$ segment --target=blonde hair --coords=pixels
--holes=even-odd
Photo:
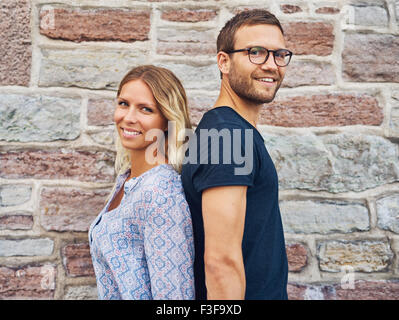
[[[185,150],[182,146],[187,140],[178,139],[178,134],[183,130],[192,128],[189,117],[187,103],[187,99],[185,91],[179,79],[168,69],[151,65],[143,65],[134,68],[127,73],[121,81],[117,93],[118,98],[123,86],[127,83],[133,80],[142,80],[147,84],[151,91],[163,116],[169,121],[173,121],[173,127],[167,132],[168,138],[167,151],[168,161],[179,174],[180,174]],[[117,134],[116,143],[116,149],[115,170],[118,175],[127,171],[131,165],[130,153],[123,146]]]

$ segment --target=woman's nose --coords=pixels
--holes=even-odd
[[[135,107],[134,106],[130,106],[127,111],[127,112],[124,117],[124,120],[130,122],[134,123],[137,122],[137,111]]]

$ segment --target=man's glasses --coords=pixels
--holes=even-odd
[[[274,59],[276,66],[284,67],[288,65],[290,61],[293,54],[292,52],[286,49],[270,50],[263,47],[258,46],[254,47],[236,50],[226,51],[229,55],[231,53],[247,51],[250,62],[260,65],[265,63],[269,57],[270,52],[274,53],[273,54]]]

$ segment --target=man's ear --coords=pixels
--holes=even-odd
[[[222,75],[223,74],[227,74],[229,73],[230,65],[230,56],[226,53],[222,51],[219,51],[217,55],[217,61],[218,67]]]

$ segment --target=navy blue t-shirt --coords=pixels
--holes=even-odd
[[[202,197],[202,191],[210,187],[221,186],[243,185],[248,186],[246,211],[242,249],[246,280],[245,299],[269,299],[282,300],[287,299],[287,287],[288,267],[283,229],[281,219],[278,200],[278,179],[275,167],[266,149],[263,138],[255,128],[232,108],[224,106],[212,109],[205,113],[189,143],[185,161],[182,170],[182,181],[187,201],[191,212],[194,232],[195,252],[194,274],[195,278],[196,299],[203,300],[207,298],[204,267],[204,233],[201,201]]]

